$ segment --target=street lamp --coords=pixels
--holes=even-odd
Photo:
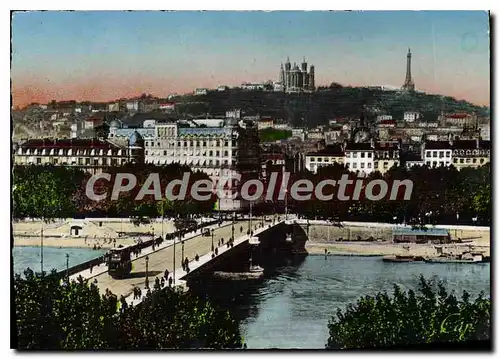
[[[211,232],[211,242],[212,240],[211,250],[214,251],[214,240],[213,242],[214,236],[214,229],[212,229]]]
[[[40,252],[41,262],[40,260],[41,266],[41,274],[43,277],[43,238],[44,222],[44,218],[42,215],[41,232],[41,247]]]
[[[148,267],[149,257],[147,256],[145,257],[146,269],[146,288],[149,288],[148,270]]]
[[[285,188],[285,222],[287,219],[287,215],[288,211],[287,204],[287,194],[288,190],[289,189]]]
[[[70,254],[66,253],[66,262],[67,276],[69,282],[69,255]]]
[[[181,248],[182,252],[181,257],[181,261],[185,260],[184,259],[184,242],[185,241],[181,240]]]
[[[232,233],[231,241],[232,240],[234,240],[234,230],[235,218],[235,214],[233,211],[232,225],[232,229],[231,227]]]

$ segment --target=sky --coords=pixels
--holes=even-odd
[[[11,73],[13,106],[23,106],[32,102],[46,103],[51,100],[106,101],[148,93],[161,97],[174,93],[188,93],[199,87],[214,88],[219,85],[235,86],[245,82],[259,82],[278,79],[280,66],[289,57],[292,64],[302,62],[304,55],[309,65],[315,65],[316,86],[327,85],[334,81],[343,85],[362,86],[388,85],[400,87],[405,80],[407,50],[412,47],[412,77],[418,90],[455,97],[480,105],[490,106],[489,13],[481,11],[445,11],[301,12],[297,11],[269,12],[149,12],[89,11],[67,12],[48,11],[44,12],[15,12],[12,19],[12,54]]]

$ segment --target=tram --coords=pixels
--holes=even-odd
[[[127,246],[125,247],[113,248],[109,251],[108,274],[113,278],[122,278],[129,274],[132,269],[131,252],[132,246]]]

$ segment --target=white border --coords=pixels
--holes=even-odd
[[[58,10],[66,9],[79,10],[141,10],[152,9],[161,10],[168,6],[169,10],[249,10],[253,9],[268,10],[335,10],[417,10],[421,9],[432,10],[454,9],[459,10],[492,10],[492,14],[500,14],[498,1],[484,1],[480,0],[463,2],[452,1],[421,0],[417,2],[352,0],[341,3],[312,0],[304,2],[293,2],[289,1],[272,4],[268,0],[238,1],[226,2],[222,1],[196,2],[192,1],[172,2],[130,1],[110,2],[88,0],[83,2],[69,4],[63,1],[26,1],[18,0],[9,7],[13,9],[23,9]],[[10,201],[10,187],[7,168],[10,172],[10,156],[11,148],[6,135],[2,145],[1,165],[5,172],[0,177],[2,182],[0,203],[4,204],[4,215],[1,222],[3,248],[2,273],[0,285],[5,294],[1,296],[2,324],[2,331],[0,336],[4,353],[9,357],[14,355],[14,351],[4,352],[10,345],[10,298],[7,294],[7,288],[10,288],[10,220],[7,216],[7,205]],[[3,118],[6,125],[10,118],[10,83],[6,80],[10,78],[10,64],[7,56],[10,52],[10,14],[6,9],[2,9],[1,20],[3,59],[2,66],[4,90],[1,99]],[[497,239],[500,213],[495,210],[495,229],[493,238]],[[493,161],[495,167],[500,154],[495,145]],[[494,137],[499,139],[500,125],[496,124],[494,128]],[[249,353],[256,357],[271,355],[266,353]],[[499,191],[495,191],[494,204],[499,202]],[[498,339],[499,333],[498,327],[494,325],[495,339]],[[495,123],[497,112],[494,108],[493,117]],[[495,319],[500,311],[494,309]],[[494,286],[494,299],[497,294],[496,286]],[[494,39],[496,45],[498,42],[498,34]],[[498,92],[494,103],[498,104]],[[427,357],[438,356],[426,353]],[[494,265],[495,273],[499,265]],[[164,355],[177,355],[172,352]],[[209,355],[218,355],[218,353],[208,354]],[[351,354],[359,356],[364,354]],[[494,252],[498,251],[495,247]]]

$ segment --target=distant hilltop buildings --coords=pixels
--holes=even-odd
[[[284,67],[282,63],[281,65],[279,77],[279,81],[274,83],[274,87],[275,91],[283,91],[287,93],[314,92],[315,88],[315,69],[313,65],[310,66],[308,72],[308,65],[304,57],[303,61],[299,67],[295,62],[292,67],[288,57]]]

